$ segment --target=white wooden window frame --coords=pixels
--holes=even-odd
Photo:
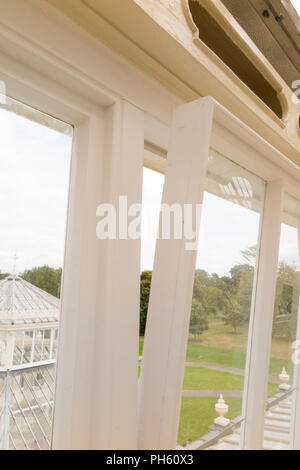
[[[292,427],[290,448],[298,450],[300,449],[300,369],[298,364],[295,368],[293,382],[293,387],[295,391],[293,398],[291,427]],[[298,311],[297,330],[296,337],[299,341],[300,335],[300,302],[299,300]],[[298,229],[298,255],[300,258],[300,222],[299,220]],[[297,358],[299,361],[299,353]]]
[[[117,207],[118,195],[128,194],[128,204],[141,202],[142,180],[142,169],[144,153],[144,113],[126,100],[117,100],[108,105],[92,104],[84,100],[79,110],[66,104],[67,90],[56,91],[51,104],[51,113],[60,118],[63,111],[64,119],[74,126],[73,148],[71,162],[69,204],[68,210],[59,336],[53,433],[53,449],[135,448],[137,439],[137,373],[140,248],[139,241],[100,241],[96,236],[96,207],[102,202],[112,202]],[[5,77],[12,98],[22,99],[27,104],[49,112],[47,104],[43,107],[45,95],[22,85],[19,90],[18,84]],[[78,96],[68,94],[74,105],[78,105]],[[118,285],[118,296],[114,291]],[[33,91],[35,99],[30,99]]]
[[[18,16],[6,3],[0,25],[0,33],[2,49],[0,53],[0,79],[5,81],[8,96],[71,124],[74,128],[63,279],[52,447],[56,449],[131,449],[137,446],[137,397],[140,241],[99,241],[96,236],[96,208],[101,202],[116,203],[119,195],[127,194],[129,204],[141,202],[144,149],[144,112],[137,106],[93,79],[91,69],[98,65],[100,79],[109,71],[111,78],[127,73],[128,87],[133,89],[140,75],[111,54],[96,47],[94,42],[59,21],[52,21],[28,2],[19,1]],[[89,58],[89,69],[85,69],[86,75],[77,72],[78,56],[74,51],[75,43],[81,51],[80,59]],[[42,48],[43,43],[52,49],[52,54]],[[71,49],[67,50],[69,40],[74,41]],[[66,43],[61,37],[67,33]],[[55,46],[60,55],[53,53]],[[41,28],[32,28],[33,23]],[[27,59],[31,66],[24,65]],[[118,285],[118,296],[114,291]]]
[[[139,242],[119,243],[117,249],[110,243],[98,245],[96,239],[90,244],[91,236],[95,229],[95,203],[115,201],[118,194],[127,193],[130,199],[139,202],[141,193],[144,139],[146,162],[151,166],[155,162],[163,172],[173,111],[182,101],[94,39],[43,1],[0,0],[1,11],[0,28],[0,79],[5,81],[8,95],[74,126],[74,133],[62,303],[53,444],[53,448],[136,448],[138,439],[140,448],[171,448],[175,447],[186,342],[194,263],[191,256],[180,275],[186,286],[186,293],[183,297],[173,290],[184,309],[184,319],[179,314],[175,321],[184,328],[169,336],[167,347],[179,344],[180,350],[168,361],[161,340],[163,332],[171,334],[168,324],[159,332],[159,323],[151,320],[156,314],[150,304],[150,322],[154,323],[147,332],[141,388],[140,427],[138,431],[137,400],[138,303],[139,279]],[[200,198],[204,188],[205,161],[198,163],[199,154],[205,157],[210,146],[221,154],[263,178],[276,198],[276,207],[266,205],[262,226],[266,226],[262,239],[275,228],[271,267],[263,266],[270,278],[268,289],[273,290],[281,195],[284,189],[300,201],[300,171],[296,166],[223,108],[210,100],[188,105],[183,115],[190,139],[185,155],[193,160],[200,173],[189,189],[192,199]],[[178,200],[174,188],[175,177],[179,178],[180,168],[188,176],[187,160],[178,158],[172,174],[170,162],[176,157],[176,146],[171,143],[166,176],[170,186],[169,199]],[[246,422],[251,422],[253,391],[248,380]],[[251,425],[244,447],[251,448],[256,445]],[[252,347],[258,351],[257,329],[251,328]],[[189,114],[193,108],[193,124],[199,135],[189,131]],[[163,410],[157,405],[168,394],[171,403]],[[153,403],[147,383],[158,393],[157,403]],[[262,404],[265,398],[263,384],[255,398]],[[162,260],[156,255],[155,272],[164,269]],[[123,284],[117,298],[114,290],[116,282],[121,279]],[[265,253],[260,253],[259,260],[268,258],[269,248],[263,244]],[[246,376],[250,377],[254,367],[250,360]],[[171,243],[167,251],[168,258],[175,251]],[[166,379],[166,384],[157,381],[161,373]],[[156,297],[158,290],[153,288],[150,298]],[[263,364],[269,359],[265,348]],[[294,416],[299,416],[300,399]],[[261,299],[255,309],[263,307]],[[204,117],[203,108],[210,114]],[[154,153],[161,155],[155,160]],[[258,426],[261,430],[261,415]]]
[[[173,110],[181,101],[162,86],[92,37],[43,0],[0,0],[1,15],[0,24],[0,79],[5,82],[7,95],[30,106],[72,125],[74,130],[64,268],[64,273],[58,353],[58,361],[53,432],[53,448],[84,449],[137,448],[137,408],[139,283],[140,269],[140,241],[100,242],[96,239],[96,206],[101,202],[116,202],[118,195],[127,194],[129,204],[141,202],[144,140],[155,146],[151,140],[160,124],[157,119],[170,124]],[[118,295],[114,292],[118,285]]]
[[[263,211],[260,224],[259,247],[256,265],[250,321],[244,391],[243,410],[244,421],[242,429],[241,449],[261,449],[263,444],[263,431],[266,400],[278,258],[281,224],[282,199],[285,191],[300,201],[299,177],[300,171],[297,167],[224,108],[209,97],[182,106],[176,111],[172,126],[169,151],[164,171],[160,154],[156,162],[152,155],[146,155],[145,165],[165,173],[165,186],[161,203],[176,202],[182,205],[186,202],[201,203],[205,182],[205,168],[210,148],[262,178],[267,184]],[[178,428],[184,368],[196,254],[185,250],[185,241],[174,240],[170,241],[158,240],[156,250],[148,312],[140,386],[139,441],[140,448],[155,449],[175,448]],[[179,187],[178,181],[180,177],[187,182],[184,188]],[[291,439],[296,449],[299,445],[292,431]],[[299,405],[294,406],[294,416],[299,416]]]

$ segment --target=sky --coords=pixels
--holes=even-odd
[[[257,243],[259,224],[259,218],[257,214],[240,206],[226,201],[211,194],[206,193],[204,199],[199,241],[199,245],[196,268],[204,269],[210,273],[216,272],[220,275],[227,275],[231,267],[244,261],[241,255],[241,251]],[[144,169],[143,194],[143,201],[151,204],[155,207],[144,208],[143,219],[152,217],[153,223],[151,236],[142,240],[141,270],[152,269],[153,265],[155,249],[155,239],[158,225],[159,209],[163,188],[164,176],[148,169]],[[282,224],[279,254],[279,259],[295,266],[299,266],[297,232],[295,228]],[[291,0],[294,7],[300,15],[300,0]]]
[[[237,205],[231,203],[209,193],[205,193],[201,218],[201,224],[198,253],[197,257],[196,268],[200,268],[212,273],[216,272],[220,275],[226,275],[233,265],[240,263],[243,259],[240,254],[241,250],[256,244],[259,227],[259,216],[254,212]],[[153,265],[155,249],[155,236],[158,226],[159,206],[162,194],[164,180],[164,176],[149,169],[144,169],[143,196],[143,202],[148,201],[155,205],[155,210],[151,209],[151,214],[155,227],[151,234],[151,238],[148,236],[146,240],[142,240],[142,249],[141,270],[152,269]],[[144,211],[148,211],[145,207]]]
[[[291,2],[298,13],[300,16],[300,0],[291,0]]]
[[[72,141],[70,137],[4,110],[0,109],[1,144],[0,151],[0,212],[1,216],[0,233],[0,271],[5,272],[13,272],[13,255],[17,255],[17,272],[21,273],[26,269],[46,264],[55,267],[62,267],[63,261],[71,147]],[[202,213],[198,252],[196,267],[221,275],[227,275],[233,265],[244,262],[240,251],[258,243],[259,217],[257,213],[209,193],[205,193]],[[165,176],[144,167],[143,178],[143,214],[141,252],[141,270],[153,269],[155,245],[159,216],[159,209]],[[297,234],[294,228],[283,226],[280,249],[280,258],[285,259],[292,264],[297,264]],[[145,230],[145,218],[151,221],[151,226]]]
[[[0,270],[4,272],[11,272],[13,268],[13,255],[17,254],[17,272],[21,273],[26,269],[46,264],[55,267],[62,267],[63,257],[67,201],[71,145],[71,137],[65,135],[0,108],[0,127],[1,131],[0,164]]]
[[[216,273],[221,276],[228,275],[230,270],[234,265],[247,262],[242,256],[241,251],[257,244],[259,229],[259,214],[243,207],[206,192],[204,196],[200,227],[199,244],[196,264],[196,268],[204,269],[211,274]],[[155,249],[155,239],[158,227],[159,209],[164,181],[164,176],[145,167],[143,186],[143,201],[151,204],[151,208],[143,207],[142,225],[145,217],[152,218],[153,222],[153,228],[150,236],[142,238],[141,270],[151,270],[153,266]],[[282,225],[281,234],[279,256],[280,261],[284,260],[294,266],[298,266],[298,256],[297,233],[295,228]]]

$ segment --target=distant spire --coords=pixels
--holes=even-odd
[[[18,260],[16,253],[15,253],[13,257],[13,266],[12,275],[15,276],[16,276],[16,268],[17,258]]]

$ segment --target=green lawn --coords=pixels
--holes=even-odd
[[[214,363],[237,368],[244,369],[246,361],[246,354],[242,352],[220,348],[202,345],[203,344],[188,341],[186,358],[187,362],[203,362]],[[292,372],[292,362],[279,358],[272,357],[270,361],[270,374],[277,375],[281,372],[283,367]]]
[[[244,384],[244,377],[232,373],[216,371],[208,368],[187,366],[185,368],[183,390],[243,390]],[[268,383],[268,395],[271,396],[276,393],[278,386],[273,383]]]
[[[215,407],[216,399],[214,398],[183,397],[180,416],[180,420],[177,443],[183,445],[189,438],[192,442],[209,432],[209,428],[213,423],[217,415],[215,411]],[[242,399],[235,398],[227,397],[226,402],[229,406],[229,413],[225,416],[231,419],[241,414]]]
[[[217,371],[210,369],[199,367],[194,367],[187,366],[185,369],[184,381],[183,390],[243,390],[244,377],[240,376],[230,373]]]
[[[213,425],[214,419],[217,415],[215,411],[216,397],[183,397],[182,402],[178,435],[178,442],[181,446],[188,440],[194,441],[209,432],[209,426]],[[185,370],[183,390],[243,390],[244,377],[236,374],[200,367],[186,366]],[[219,364],[243,369],[245,364],[245,353],[239,351],[213,347],[189,341],[187,349],[187,362],[203,362]],[[230,420],[241,414],[242,398],[226,397],[225,400],[229,407],[229,412],[227,416]],[[282,367],[287,365],[287,361],[277,358],[271,358],[271,371],[275,376],[281,371]],[[275,395],[277,389],[277,385],[269,382],[268,387],[268,396]],[[140,342],[139,355],[142,356],[143,346],[143,338],[140,338]]]
[[[218,364],[243,369],[245,369],[246,353],[235,350],[226,349],[210,346],[202,345],[204,344],[188,341],[186,358],[187,362],[205,362]],[[270,374],[275,375],[279,375],[283,367],[285,367],[290,375],[292,375],[292,362],[280,358],[272,357],[270,364]],[[139,351],[139,355],[142,355],[143,345],[143,338],[140,338]]]
[[[187,347],[186,360],[189,362],[208,362],[213,363],[244,369],[245,365],[246,358],[246,354],[238,351],[219,348],[209,346],[205,346],[200,343],[193,342],[189,341]]]
[[[144,337],[140,337],[139,340],[139,356],[142,356],[143,351]]]

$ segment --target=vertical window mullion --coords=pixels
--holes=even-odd
[[[245,419],[242,428],[242,448],[251,450],[263,448],[265,406],[267,397],[269,364],[274,306],[281,225],[281,218],[283,191],[283,184],[281,179],[267,183],[264,211],[262,221],[256,270],[256,284],[252,304],[245,381],[245,388],[243,408],[243,415]]]
[[[293,386],[295,390],[292,402],[291,425],[290,448],[294,450],[300,450],[300,370],[298,360],[299,362],[299,347],[296,341],[295,345],[297,349],[295,352],[294,371]],[[299,341],[300,337],[300,302],[299,300],[298,308],[297,329],[296,336],[296,340]],[[298,236],[298,263],[300,263],[300,221],[299,219],[297,228]],[[299,277],[298,278],[298,284],[300,281],[300,273],[298,273]]]
[[[156,249],[147,319],[140,387],[139,449],[172,449],[176,447],[176,442],[179,419],[182,386],[194,276],[197,251],[186,251],[186,239],[175,239],[171,235],[170,239],[158,239]],[[183,208],[186,203],[192,204],[194,209],[202,200],[211,135],[214,104],[211,99],[203,99],[178,107],[175,113],[172,125],[170,145],[162,203],[170,205],[177,202]]]

